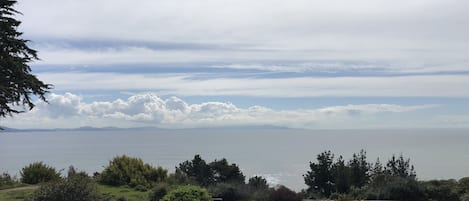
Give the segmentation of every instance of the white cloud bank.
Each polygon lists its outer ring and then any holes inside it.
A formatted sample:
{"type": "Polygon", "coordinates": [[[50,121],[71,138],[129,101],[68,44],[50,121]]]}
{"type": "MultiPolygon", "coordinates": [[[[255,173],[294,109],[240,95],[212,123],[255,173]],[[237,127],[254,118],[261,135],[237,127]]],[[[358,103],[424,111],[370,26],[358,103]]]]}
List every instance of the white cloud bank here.
{"type": "MultiPolygon", "coordinates": [[[[37,128],[50,127],[109,126],[125,127],[144,126],[153,126],[167,128],[185,128],[231,126],[262,125],[271,125],[298,128],[322,128],[326,127],[337,128],[346,128],[361,120],[380,114],[399,113],[409,112],[436,107],[436,105],[413,105],[409,106],[390,104],[371,104],[338,106],[315,109],[275,110],[261,106],[253,106],[246,108],[241,108],[231,103],[225,102],[207,102],[196,104],[190,104],[176,97],[163,99],[154,94],[148,93],[130,96],[127,100],[118,99],[113,101],[97,101],[89,103],[84,102],[81,97],[71,93],[66,93],[62,95],[52,93],[49,97],[49,104],[39,103],[35,109],[27,113],[18,115],[13,118],[5,119],[4,125],[19,128],[32,127],[37,128]]],[[[373,126],[361,124],[355,127],[373,126]]]]}

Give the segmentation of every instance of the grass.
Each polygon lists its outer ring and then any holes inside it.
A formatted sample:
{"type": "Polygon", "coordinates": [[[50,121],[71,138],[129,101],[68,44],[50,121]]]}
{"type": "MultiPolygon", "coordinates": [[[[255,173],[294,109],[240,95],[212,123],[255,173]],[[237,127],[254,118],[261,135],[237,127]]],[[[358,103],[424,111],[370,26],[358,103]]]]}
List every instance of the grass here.
{"type": "Polygon", "coordinates": [[[19,190],[4,192],[0,192],[0,201],[24,201],[24,199],[30,196],[34,191],[33,189],[27,189],[23,190],[19,190]]]}
{"type": "Polygon", "coordinates": [[[144,201],[148,199],[148,194],[149,196],[150,191],[143,192],[137,191],[131,188],[125,187],[118,187],[102,185],[98,185],[98,191],[107,196],[111,196],[114,200],[121,197],[125,197],[128,201],[144,201]]]}
{"type": "MultiPolygon", "coordinates": [[[[116,200],[121,197],[125,197],[129,201],[143,201],[147,200],[149,195],[150,191],[144,192],[137,191],[131,188],[125,187],[117,187],[102,185],[98,185],[98,191],[101,192],[104,196],[112,198],[111,200],[116,200]]],[[[0,190],[0,201],[24,201],[24,199],[30,196],[34,191],[34,189],[26,189],[22,190],[4,191],[2,193],[0,190]]]]}

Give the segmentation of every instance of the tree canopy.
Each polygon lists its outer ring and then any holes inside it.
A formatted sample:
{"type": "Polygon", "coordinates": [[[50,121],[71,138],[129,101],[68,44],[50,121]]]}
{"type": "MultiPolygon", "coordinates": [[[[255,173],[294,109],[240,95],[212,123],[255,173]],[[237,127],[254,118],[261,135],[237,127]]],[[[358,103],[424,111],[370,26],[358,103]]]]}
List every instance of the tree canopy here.
{"type": "Polygon", "coordinates": [[[30,40],[22,39],[21,37],[23,33],[17,30],[21,22],[15,19],[14,16],[21,13],[12,8],[17,1],[13,0],[0,0],[0,87],[0,116],[3,117],[18,113],[23,112],[20,106],[24,108],[32,109],[35,105],[31,96],[37,96],[40,100],[46,101],[45,96],[52,85],[44,83],[31,73],[31,69],[28,64],[35,60],[39,60],[36,50],[31,49],[27,44],[30,40]]]}
{"type": "Polygon", "coordinates": [[[207,164],[205,160],[202,159],[200,155],[195,155],[191,161],[185,161],[179,164],[179,167],[176,167],[176,173],[184,175],[194,179],[199,184],[203,186],[208,186],[217,183],[225,183],[223,182],[232,183],[244,183],[245,177],[239,168],[236,164],[229,164],[226,159],[216,160],[207,164]]]}

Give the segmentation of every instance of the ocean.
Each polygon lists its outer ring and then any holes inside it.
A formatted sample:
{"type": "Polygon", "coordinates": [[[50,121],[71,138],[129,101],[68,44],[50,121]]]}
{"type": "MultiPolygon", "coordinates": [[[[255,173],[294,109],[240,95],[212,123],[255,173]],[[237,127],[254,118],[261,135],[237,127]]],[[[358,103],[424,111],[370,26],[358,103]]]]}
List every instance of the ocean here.
{"type": "Polygon", "coordinates": [[[281,184],[298,191],[306,187],[302,176],[309,168],[309,161],[315,161],[317,154],[330,149],[336,156],[341,155],[347,160],[362,149],[366,150],[369,162],[373,162],[379,157],[384,164],[393,154],[409,157],[417,172],[418,180],[458,178],[469,176],[469,129],[441,129],[427,130],[423,129],[391,130],[308,130],[265,128],[233,128],[221,129],[145,130],[66,131],[16,132],[0,132],[0,171],[18,175],[21,168],[30,163],[37,161],[42,161],[60,170],[65,170],[71,165],[90,174],[103,169],[113,157],[124,154],[141,158],[146,162],[156,166],[161,166],[173,172],[179,163],[193,158],[195,154],[199,154],[208,162],[225,157],[230,163],[237,163],[247,178],[257,175],[265,177],[271,185],[281,184]]]}

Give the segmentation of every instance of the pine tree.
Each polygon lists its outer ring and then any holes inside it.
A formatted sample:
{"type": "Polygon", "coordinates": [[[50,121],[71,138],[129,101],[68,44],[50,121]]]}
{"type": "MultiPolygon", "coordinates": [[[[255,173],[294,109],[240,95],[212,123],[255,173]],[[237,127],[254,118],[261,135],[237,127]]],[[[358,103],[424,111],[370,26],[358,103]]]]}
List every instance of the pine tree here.
{"type": "Polygon", "coordinates": [[[21,38],[23,33],[17,31],[17,29],[21,22],[13,18],[16,14],[22,14],[11,7],[18,1],[12,0],[0,0],[0,81],[0,117],[4,117],[8,115],[24,112],[24,108],[32,109],[35,106],[31,96],[36,96],[41,100],[46,101],[45,96],[52,87],[52,85],[46,84],[39,80],[35,75],[31,74],[31,69],[28,63],[39,59],[35,50],[29,48],[27,44],[30,41],[21,38]],[[17,107],[22,106],[23,110],[17,107]]]}
{"type": "Polygon", "coordinates": [[[333,167],[334,155],[329,150],[317,155],[317,163],[310,162],[310,169],[312,169],[302,176],[304,177],[305,184],[309,186],[309,191],[319,193],[325,197],[329,197],[335,190],[335,179],[333,173],[333,167]]]}

